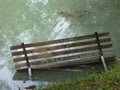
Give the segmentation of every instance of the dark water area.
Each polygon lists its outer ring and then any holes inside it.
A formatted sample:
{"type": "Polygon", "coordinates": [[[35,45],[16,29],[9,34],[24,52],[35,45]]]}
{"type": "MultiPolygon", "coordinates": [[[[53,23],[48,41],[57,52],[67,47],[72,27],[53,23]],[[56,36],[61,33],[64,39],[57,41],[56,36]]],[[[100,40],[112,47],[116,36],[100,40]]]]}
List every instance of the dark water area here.
{"type": "MultiPolygon", "coordinates": [[[[19,85],[23,86],[25,85],[23,79],[26,79],[20,74],[16,76],[15,76],[16,72],[16,70],[14,66],[13,59],[12,54],[11,56],[10,46],[15,45],[21,44],[21,42],[28,43],[35,42],[39,42],[48,40],[52,40],[69,37],[82,35],[89,34],[96,32],[109,32],[112,40],[113,46],[114,47],[117,58],[120,58],[120,54],[119,56],[120,50],[120,0],[58,0],[60,1],[54,0],[10,0],[6,1],[4,0],[0,0],[0,90],[17,90],[17,86],[19,85]],[[19,78],[22,80],[14,80],[14,76],[15,77],[19,78]]],[[[70,70],[70,69],[65,70],[41,71],[37,72],[41,74],[34,74],[37,75],[42,75],[43,73],[42,79],[38,79],[40,80],[34,82],[38,85],[42,84],[44,85],[48,85],[50,80],[50,83],[52,78],[53,82],[61,80],[79,75],[84,76],[86,71],[87,73],[91,73],[89,69],[84,70],[84,69],[79,68],[79,69],[70,70]],[[47,77],[48,81],[43,78],[47,77]],[[48,77],[48,73],[50,77],[49,79],[48,77]],[[59,77],[54,77],[57,76],[59,77]]],[[[27,78],[27,74],[23,75],[27,78]]]]}

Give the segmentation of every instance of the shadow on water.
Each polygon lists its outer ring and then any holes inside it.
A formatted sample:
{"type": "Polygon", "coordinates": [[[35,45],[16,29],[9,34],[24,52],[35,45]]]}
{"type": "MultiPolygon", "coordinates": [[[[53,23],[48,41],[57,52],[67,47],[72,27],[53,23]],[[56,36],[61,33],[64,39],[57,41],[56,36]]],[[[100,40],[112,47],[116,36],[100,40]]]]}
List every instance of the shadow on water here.
{"type": "MultiPolygon", "coordinates": [[[[37,85],[35,86],[41,86],[39,85],[46,86],[55,82],[59,82],[64,80],[66,79],[73,78],[77,76],[82,77],[86,77],[94,73],[99,73],[103,71],[104,71],[103,67],[101,63],[97,64],[87,65],[81,65],[72,67],[68,67],[56,68],[45,70],[32,70],[33,77],[32,75],[33,80],[33,84],[37,85]]],[[[0,90],[19,90],[20,87],[20,90],[24,90],[24,87],[28,86],[30,83],[30,81],[28,79],[28,74],[27,70],[19,71],[15,71],[14,69],[10,69],[6,64],[5,66],[5,62],[1,62],[0,73],[1,74],[0,77],[0,90]]],[[[113,63],[112,61],[112,64],[108,63],[107,66],[108,64],[111,68],[113,63]]],[[[12,65],[11,63],[10,65],[12,65]]]]}
{"type": "MultiPolygon", "coordinates": [[[[56,68],[45,70],[32,70],[32,74],[33,84],[35,84],[37,86],[46,86],[55,82],[59,82],[64,80],[76,77],[86,77],[92,74],[96,73],[100,73],[104,71],[103,67],[101,63],[97,63],[95,64],[94,64],[90,65],[92,64],[84,65],[74,66],[74,67],[72,66],[68,67],[56,68]]],[[[14,76],[13,78],[14,82],[20,86],[21,87],[27,86],[29,83],[28,77],[28,73],[27,70],[23,70],[21,71],[17,71],[14,76]]],[[[114,67],[114,64],[112,64],[116,62],[112,61],[108,63],[107,64],[109,69],[114,67]]]]}

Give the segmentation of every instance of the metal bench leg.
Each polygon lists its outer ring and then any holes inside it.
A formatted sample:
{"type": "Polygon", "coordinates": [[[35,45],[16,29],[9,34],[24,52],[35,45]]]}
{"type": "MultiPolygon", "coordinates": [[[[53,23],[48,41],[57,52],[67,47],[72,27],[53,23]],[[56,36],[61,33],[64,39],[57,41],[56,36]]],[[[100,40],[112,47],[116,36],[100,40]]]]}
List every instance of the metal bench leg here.
{"type": "Polygon", "coordinates": [[[102,48],[101,46],[99,37],[97,32],[95,32],[96,40],[96,41],[98,45],[99,53],[103,66],[105,71],[108,71],[108,69],[103,55],[102,48]]]}

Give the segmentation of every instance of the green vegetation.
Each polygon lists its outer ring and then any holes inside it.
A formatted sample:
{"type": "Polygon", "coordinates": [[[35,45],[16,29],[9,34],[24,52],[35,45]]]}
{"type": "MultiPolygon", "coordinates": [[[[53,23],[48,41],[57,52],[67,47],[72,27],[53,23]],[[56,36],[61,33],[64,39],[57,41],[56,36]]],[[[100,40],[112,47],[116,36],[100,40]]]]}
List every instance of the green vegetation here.
{"type": "Polygon", "coordinates": [[[117,67],[113,69],[111,69],[111,70],[107,72],[103,72],[100,74],[94,74],[86,78],[82,78],[78,77],[73,79],[71,79],[61,82],[55,83],[45,88],[41,88],[37,90],[120,90],[120,66],[117,65],[117,67]]]}

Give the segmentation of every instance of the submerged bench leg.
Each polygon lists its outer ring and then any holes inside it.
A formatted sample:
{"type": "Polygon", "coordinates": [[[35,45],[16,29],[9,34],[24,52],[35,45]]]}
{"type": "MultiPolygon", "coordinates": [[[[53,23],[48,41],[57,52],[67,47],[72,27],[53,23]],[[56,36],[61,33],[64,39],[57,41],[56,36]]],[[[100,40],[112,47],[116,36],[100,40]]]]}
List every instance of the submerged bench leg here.
{"type": "Polygon", "coordinates": [[[28,68],[28,70],[29,80],[32,80],[32,73],[29,61],[26,50],[24,43],[22,43],[22,45],[25,57],[28,68]]]}
{"type": "Polygon", "coordinates": [[[32,80],[32,72],[30,66],[28,69],[29,76],[29,80],[32,80]]]}
{"type": "Polygon", "coordinates": [[[106,72],[107,70],[108,72],[107,64],[106,66],[105,60],[103,56],[101,56],[101,60],[104,68],[106,72]]]}
{"type": "Polygon", "coordinates": [[[31,84],[27,87],[24,88],[27,90],[32,90],[36,88],[36,85],[33,84],[32,79],[32,72],[31,68],[27,54],[26,49],[24,43],[22,43],[22,45],[25,57],[28,68],[28,72],[30,83],[31,84]]]}

